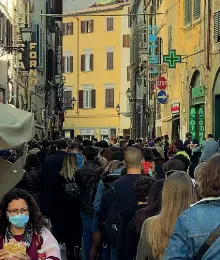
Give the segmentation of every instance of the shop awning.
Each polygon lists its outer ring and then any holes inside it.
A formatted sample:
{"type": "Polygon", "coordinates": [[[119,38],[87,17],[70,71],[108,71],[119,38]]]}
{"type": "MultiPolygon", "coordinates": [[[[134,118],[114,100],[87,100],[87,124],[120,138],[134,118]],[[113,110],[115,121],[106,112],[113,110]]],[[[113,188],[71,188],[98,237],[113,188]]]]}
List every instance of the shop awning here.
{"type": "Polygon", "coordinates": [[[156,120],[156,127],[161,127],[162,126],[162,122],[166,122],[173,121],[180,119],[180,115],[179,114],[175,115],[177,116],[173,115],[162,118],[158,120],[156,120]]]}
{"type": "Polygon", "coordinates": [[[15,108],[10,105],[0,104],[0,150],[6,150],[20,145],[31,140],[33,138],[35,131],[35,125],[34,114],[15,108]]]}

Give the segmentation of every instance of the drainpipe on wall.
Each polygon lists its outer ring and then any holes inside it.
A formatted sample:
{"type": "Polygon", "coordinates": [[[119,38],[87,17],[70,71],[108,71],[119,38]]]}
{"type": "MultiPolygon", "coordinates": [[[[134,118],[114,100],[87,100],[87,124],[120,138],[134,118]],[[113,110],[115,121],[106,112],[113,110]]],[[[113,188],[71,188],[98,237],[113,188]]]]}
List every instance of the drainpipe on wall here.
{"type": "Polygon", "coordinates": [[[80,58],[79,43],[80,43],[79,40],[80,31],[79,18],[74,16],[73,17],[73,18],[77,19],[77,91],[78,103],[76,107],[76,112],[79,116],[79,82],[80,68],[79,61],[80,63],[80,58]]]}
{"type": "MultiPolygon", "coordinates": [[[[206,68],[210,71],[211,68],[210,63],[210,54],[211,38],[211,0],[208,0],[206,1],[207,5],[207,31],[206,35],[207,39],[206,50],[206,68]]],[[[204,26],[205,28],[205,24],[206,22],[204,18],[204,20],[204,26]]],[[[205,29],[204,31],[204,36],[205,34],[205,29]]],[[[205,3],[205,7],[206,9],[206,5],[205,3]]],[[[204,13],[206,13],[205,11],[204,13]]],[[[204,41],[205,43],[205,40],[204,41]]]]}

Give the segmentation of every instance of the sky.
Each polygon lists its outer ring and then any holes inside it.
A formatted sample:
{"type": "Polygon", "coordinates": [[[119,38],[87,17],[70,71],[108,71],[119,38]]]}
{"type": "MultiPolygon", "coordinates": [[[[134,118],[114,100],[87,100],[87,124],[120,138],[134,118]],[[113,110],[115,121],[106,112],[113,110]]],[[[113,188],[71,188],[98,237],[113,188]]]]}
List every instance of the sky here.
{"type": "Polygon", "coordinates": [[[63,0],[63,10],[64,14],[66,12],[70,12],[75,11],[81,9],[87,8],[93,4],[93,3],[97,1],[95,0],[63,0]]]}

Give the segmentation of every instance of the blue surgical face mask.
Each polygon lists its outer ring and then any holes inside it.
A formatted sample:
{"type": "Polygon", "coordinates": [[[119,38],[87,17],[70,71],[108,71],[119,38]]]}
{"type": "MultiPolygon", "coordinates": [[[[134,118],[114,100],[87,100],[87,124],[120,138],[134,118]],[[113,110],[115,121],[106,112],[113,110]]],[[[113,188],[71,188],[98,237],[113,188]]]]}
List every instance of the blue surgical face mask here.
{"type": "Polygon", "coordinates": [[[20,215],[13,216],[9,216],[9,222],[14,226],[18,228],[22,228],[26,226],[25,225],[28,223],[29,219],[29,215],[19,214],[20,215]]]}
{"type": "Polygon", "coordinates": [[[153,171],[154,170],[150,169],[148,170],[149,176],[153,177],[154,176],[153,171]]]}

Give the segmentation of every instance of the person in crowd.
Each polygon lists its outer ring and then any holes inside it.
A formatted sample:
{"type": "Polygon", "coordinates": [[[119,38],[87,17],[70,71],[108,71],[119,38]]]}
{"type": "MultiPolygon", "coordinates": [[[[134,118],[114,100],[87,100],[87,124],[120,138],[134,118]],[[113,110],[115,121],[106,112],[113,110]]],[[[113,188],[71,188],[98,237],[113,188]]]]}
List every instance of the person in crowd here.
{"type": "Polygon", "coordinates": [[[40,188],[41,188],[40,183],[41,163],[38,156],[35,154],[30,154],[27,158],[26,163],[24,167],[25,172],[23,177],[22,180],[18,183],[16,187],[19,189],[23,189],[29,192],[34,198],[38,205],[39,205],[40,200],[39,202],[40,188]]]}
{"type": "Polygon", "coordinates": [[[77,135],[76,140],[78,142],[82,144],[83,138],[81,135],[77,135]]]}
{"type": "Polygon", "coordinates": [[[190,164],[190,157],[186,152],[184,149],[184,147],[183,142],[179,139],[177,139],[173,144],[173,148],[175,153],[176,153],[174,157],[176,159],[180,160],[185,166],[185,172],[187,172],[190,164]]]}
{"type": "Polygon", "coordinates": [[[206,162],[202,162],[204,163],[201,163],[196,167],[194,172],[195,184],[197,196],[198,200],[201,200],[202,198],[202,194],[201,185],[199,185],[199,176],[203,170],[203,168],[206,164],[206,162]]]}
{"type": "Polygon", "coordinates": [[[70,147],[70,152],[75,154],[77,158],[77,165],[78,169],[81,169],[84,163],[83,155],[82,154],[83,146],[78,142],[72,142],[71,146],[70,147]]]}
{"type": "Polygon", "coordinates": [[[78,260],[80,259],[79,255],[81,246],[82,234],[81,222],[80,213],[80,191],[75,181],[75,174],[78,169],[77,162],[77,155],[73,153],[69,153],[65,155],[61,171],[59,176],[57,188],[56,193],[57,191],[56,212],[56,218],[53,218],[52,229],[54,235],[60,244],[66,243],[65,244],[67,252],[67,260],[78,260]]]}
{"type": "Polygon", "coordinates": [[[102,157],[103,157],[107,160],[108,164],[111,160],[112,154],[112,150],[109,148],[104,148],[101,153],[102,157]]]}
{"type": "Polygon", "coordinates": [[[38,153],[37,151],[37,156],[39,157],[41,165],[42,168],[44,164],[44,162],[49,153],[50,149],[50,144],[48,140],[49,139],[46,139],[42,141],[41,144],[41,149],[38,153]]]}
{"type": "Polygon", "coordinates": [[[83,147],[92,146],[93,145],[91,140],[87,139],[84,139],[82,142],[83,147]]]}
{"type": "Polygon", "coordinates": [[[46,160],[44,164],[41,176],[41,185],[42,189],[40,195],[40,205],[42,213],[46,216],[51,218],[51,222],[53,222],[53,219],[56,218],[56,200],[58,200],[58,196],[57,191],[58,180],[63,164],[64,159],[67,153],[68,147],[67,140],[65,139],[60,139],[62,140],[58,141],[57,146],[58,151],[53,155],[49,156],[46,160]]]}
{"type": "MultiPolygon", "coordinates": [[[[191,204],[196,202],[196,193],[190,178],[186,173],[182,172],[177,172],[170,175],[165,181],[162,196],[162,206],[160,214],[156,216],[147,219],[144,223],[142,227],[140,239],[137,252],[137,260],[153,259],[157,260],[162,260],[164,255],[165,250],[168,245],[170,237],[174,229],[175,223],[178,217],[184,210],[189,208],[191,204]]],[[[176,245],[175,250],[178,250],[180,244],[176,245]]],[[[177,257],[174,259],[182,259],[177,257]]]]}
{"type": "Polygon", "coordinates": [[[208,134],[207,139],[204,143],[199,146],[194,148],[193,150],[193,154],[195,152],[202,152],[200,160],[202,162],[207,162],[211,157],[217,153],[219,153],[220,151],[218,142],[215,141],[214,138],[213,134],[208,134]]]}
{"type": "Polygon", "coordinates": [[[153,175],[152,162],[153,159],[155,158],[153,153],[151,149],[149,148],[144,148],[143,153],[144,161],[142,165],[143,165],[143,170],[145,174],[149,174],[151,176],[153,175]]]}
{"type": "Polygon", "coordinates": [[[168,154],[169,149],[170,145],[169,140],[169,136],[168,135],[164,135],[163,138],[163,146],[165,153],[165,159],[168,160],[169,159],[168,154]]]}
{"type": "Polygon", "coordinates": [[[124,161],[124,152],[122,151],[115,151],[112,153],[111,160],[112,161],[116,160],[122,162],[124,161]]]}
{"type": "MultiPolygon", "coordinates": [[[[54,143],[52,143],[50,147],[50,149],[47,157],[52,156],[50,155],[55,155],[57,151],[57,145],[54,143]]],[[[46,159],[45,158],[45,160],[46,160],[46,159]]]]}
{"type": "Polygon", "coordinates": [[[192,135],[189,131],[187,134],[186,132],[186,139],[184,143],[184,149],[189,156],[190,158],[192,154],[192,148],[193,140],[192,135]]]}
{"type": "MultiPolygon", "coordinates": [[[[136,196],[138,202],[137,211],[141,209],[146,207],[148,203],[148,199],[149,191],[152,186],[155,182],[155,180],[154,179],[147,176],[141,176],[136,182],[134,188],[134,192],[136,196]]],[[[127,233],[125,239],[125,248],[126,260],[132,260],[135,258],[136,254],[137,247],[139,239],[139,238],[136,234],[136,214],[131,221],[128,227],[127,233]]]]}
{"type": "Polygon", "coordinates": [[[86,260],[89,260],[90,256],[90,251],[92,247],[92,227],[94,211],[93,208],[93,202],[94,202],[98,184],[102,174],[103,170],[100,163],[97,158],[98,150],[94,147],[90,146],[86,146],[83,150],[83,154],[87,160],[82,168],[76,171],[76,176],[75,174],[76,182],[80,189],[81,214],[83,233],[83,245],[84,247],[86,260]]]}
{"type": "Polygon", "coordinates": [[[117,228],[117,232],[116,239],[114,236],[114,244],[111,244],[111,259],[115,259],[122,260],[126,259],[125,255],[124,244],[127,229],[130,222],[135,212],[138,205],[138,202],[134,193],[134,185],[136,181],[140,178],[142,169],[143,156],[141,150],[137,148],[133,147],[128,147],[125,151],[124,160],[125,166],[127,169],[127,174],[117,180],[114,186],[114,189],[111,189],[105,193],[102,199],[99,215],[99,220],[100,226],[104,229],[104,225],[111,211],[113,205],[118,214],[113,214],[116,218],[120,215],[121,219],[120,220],[121,223],[119,231],[117,228]],[[116,243],[118,247],[116,251],[116,243]]]}
{"type": "Polygon", "coordinates": [[[93,140],[93,144],[95,147],[98,142],[98,139],[96,138],[94,138],[93,140]]]}
{"type": "Polygon", "coordinates": [[[101,180],[99,182],[96,194],[94,204],[93,202],[94,210],[93,225],[92,229],[93,235],[93,243],[92,248],[90,254],[90,260],[96,259],[97,255],[98,252],[101,246],[101,240],[102,236],[98,226],[98,218],[100,209],[101,201],[103,196],[108,190],[113,188],[116,181],[121,177],[121,173],[122,167],[124,167],[125,166],[119,162],[121,161],[114,161],[110,162],[106,168],[101,180]]]}
{"type": "Polygon", "coordinates": [[[30,194],[26,191],[17,189],[13,189],[13,190],[6,194],[2,200],[0,204],[0,209],[1,213],[0,218],[0,259],[4,260],[8,259],[23,260],[27,260],[48,259],[61,260],[60,251],[59,246],[56,240],[47,228],[47,224],[44,218],[41,214],[39,209],[36,203],[30,194]],[[10,242],[13,238],[17,242],[22,242],[26,248],[25,253],[15,254],[13,257],[8,254],[7,250],[4,249],[4,245],[10,242]]]}
{"type": "Polygon", "coordinates": [[[31,145],[29,149],[28,155],[33,154],[38,154],[36,153],[40,152],[40,146],[37,142],[33,141],[32,143],[31,141],[31,145]]]}
{"type": "Polygon", "coordinates": [[[158,137],[154,140],[156,152],[157,151],[160,155],[163,159],[165,159],[165,155],[164,150],[162,146],[162,141],[161,137],[158,137]]]}
{"type": "Polygon", "coordinates": [[[219,259],[220,255],[219,239],[219,225],[220,203],[220,155],[216,154],[204,165],[199,173],[197,181],[198,184],[201,189],[203,199],[202,199],[193,205],[187,210],[182,213],[177,220],[173,234],[171,236],[168,248],[166,249],[164,259],[166,260],[181,259],[219,259]],[[207,244],[204,243],[210,238],[212,242],[207,244]],[[218,233],[213,237],[213,231],[218,231],[218,233]],[[205,257],[203,257],[205,253],[205,257]]]}
{"type": "Polygon", "coordinates": [[[129,138],[128,145],[126,146],[131,147],[135,144],[134,140],[130,139],[129,138]]]}
{"type": "Polygon", "coordinates": [[[170,160],[165,163],[164,163],[162,168],[165,175],[165,178],[167,178],[173,173],[177,171],[185,171],[185,166],[180,160],[176,159],[172,159],[170,160]]]}
{"type": "Polygon", "coordinates": [[[156,157],[152,159],[152,169],[154,176],[158,179],[164,179],[165,177],[164,173],[162,169],[163,165],[166,161],[161,157],[156,157]]]}

